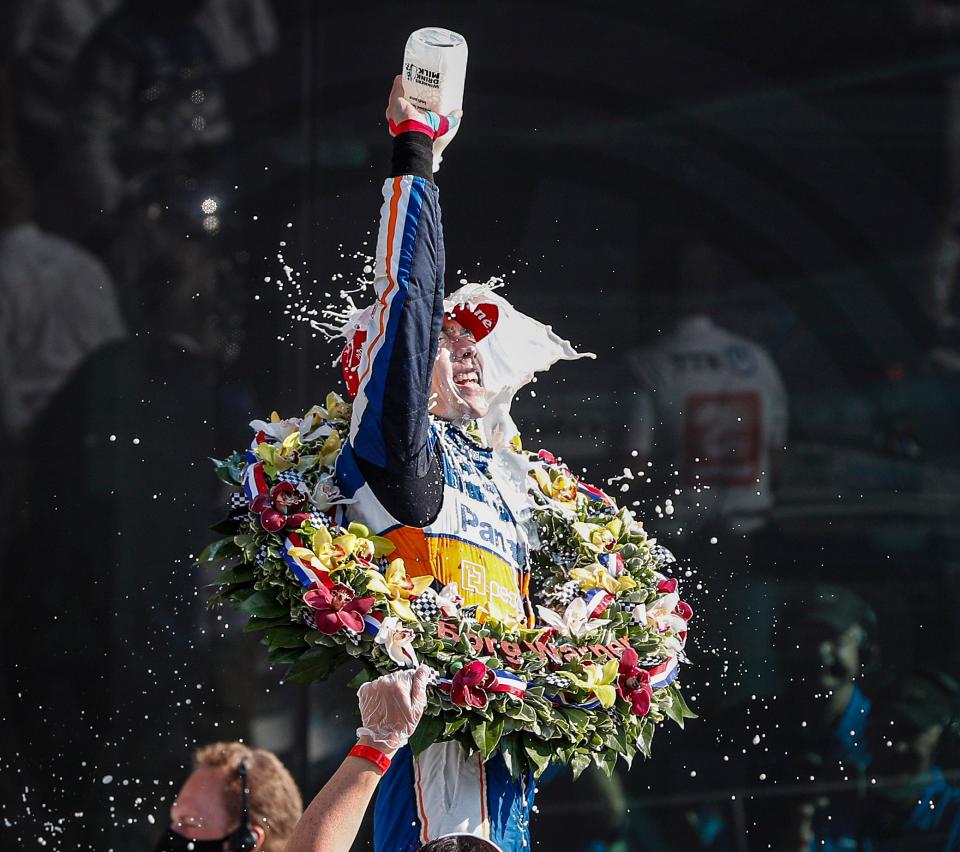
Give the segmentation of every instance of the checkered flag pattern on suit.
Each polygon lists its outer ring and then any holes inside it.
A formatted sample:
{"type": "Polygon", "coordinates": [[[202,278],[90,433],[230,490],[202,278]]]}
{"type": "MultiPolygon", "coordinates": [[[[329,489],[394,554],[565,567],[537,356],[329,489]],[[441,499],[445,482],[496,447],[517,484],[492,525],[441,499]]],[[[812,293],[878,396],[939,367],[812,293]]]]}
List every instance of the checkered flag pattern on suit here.
{"type": "Polygon", "coordinates": [[[410,601],[410,607],[420,620],[426,622],[435,621],[439,618],[441,611],[436,599],[436,594],[432,589],[428,589],[410,601]]]}

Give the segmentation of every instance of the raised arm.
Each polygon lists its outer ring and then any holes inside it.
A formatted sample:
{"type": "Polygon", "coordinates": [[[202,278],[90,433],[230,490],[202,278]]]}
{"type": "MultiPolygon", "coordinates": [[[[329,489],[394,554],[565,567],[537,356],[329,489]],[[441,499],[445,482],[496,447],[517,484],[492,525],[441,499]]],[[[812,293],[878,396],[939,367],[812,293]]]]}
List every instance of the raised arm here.
{"type": "Polygon", "coordinates": [[[396,77],[387,110],[394,145],[391,175],[384,183],[375,265],[376,300],[359,369],[359,387],[353,410],[350,439],[355,453],[367,462],[398,476],[423,477],[429,470],[432,452],[428,415],[431,375],[443,319],[444,250],[438,192],[432,178],[433,142],[450,127],[449,119],[419,112],[403,98],[400,77],[396,77]]]}
{"type": "Polygon", "coordinates": [[[359,743],[317,795],[305,811],[286,847],[286,852],[350,852],[364,816],[382,775],[396,751],[406,743],[417,727],[426,706],[427,668],[419,667],[416,671],[408,670],[394,672],[360,687],[358,699],[363,727],[358,730],[359,743]],[[378,754],[384,758],[379,766],[375,761],[378,754]]]}

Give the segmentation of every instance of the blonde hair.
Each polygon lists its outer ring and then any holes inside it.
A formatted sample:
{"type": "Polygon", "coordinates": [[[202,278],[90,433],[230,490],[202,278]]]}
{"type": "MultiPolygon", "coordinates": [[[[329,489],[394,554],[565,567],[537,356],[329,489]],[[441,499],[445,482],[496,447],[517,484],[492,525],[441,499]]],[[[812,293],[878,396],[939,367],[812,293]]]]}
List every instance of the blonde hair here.
{"type": "Polygon", "coordinates": [[[262,749],[253,749],[240,742],[218,742],[199,748],[194,755],[194,768],[218,769],[224,773],[224,798],[228,810],[239,817],[242,805],[242,781],[238,771],[241,763],[246,763],[249,791],[249,817],[251,826],[258,825],[266,831],[263,852],[283,852],[303,811],[301,794],[289,771],[272,752],[262,749]]]}

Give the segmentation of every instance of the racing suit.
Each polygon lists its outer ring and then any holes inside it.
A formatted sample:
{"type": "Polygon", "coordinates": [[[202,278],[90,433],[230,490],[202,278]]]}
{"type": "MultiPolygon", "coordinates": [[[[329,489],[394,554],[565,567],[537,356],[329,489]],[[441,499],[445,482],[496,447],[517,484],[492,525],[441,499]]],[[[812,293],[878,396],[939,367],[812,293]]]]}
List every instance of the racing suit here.
{"type": "MultiPolygon", "coordinates": [[[[376,252],[375,285],[377,300],[367,326],[349,437],[337,461],[337,479],[344,496],[357,501],[345,507],[346,520],[356,519],[392,541],[410,576],[432,575],[440,583],[457,582],[465,606],[481,605],[497,619],[525,619],[529,614],[526,539],[490,468],[491,453],[455,424],[433,419],[428,413],[431,379],[443,321],[444,248],[437,188],[432,181],[430,137],[411,131],[394,138],[393,176],[385,182],[376,252]]],[[[407,746],[398,752],[380,784],[375,811],[374,841],[376,850],[415,850],[428,841],[448,833],[465,832],[487,838],[507,852],[529,849],[528,817],[533,803],[532,777],[513,780],[499,753],[484,764],[477,754],[469,758],[459,743],[437,743],[415,758],[407,746]]]]}

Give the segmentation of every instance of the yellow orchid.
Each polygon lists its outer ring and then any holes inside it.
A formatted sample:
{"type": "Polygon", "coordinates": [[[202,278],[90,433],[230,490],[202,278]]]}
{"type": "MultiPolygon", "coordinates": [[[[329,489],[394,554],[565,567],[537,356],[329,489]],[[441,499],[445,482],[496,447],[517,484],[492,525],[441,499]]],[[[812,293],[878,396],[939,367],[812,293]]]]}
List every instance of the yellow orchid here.
{"type": "Polygon", "coordinates": [[[553,478],[544,470],[536,467],[531,473],[543,494],[552,500],[561,503],[575,504],[577,499],[577,482],[575,478],[564,474],[560,474],[553,478]]]}
{"type": "Polygon", "coordinates": [[[334,429],[326,439],[318,451],[317,458],[318,462],[321,466],[332,467],[341,449],[342,443],[339,432],[334,429]]]}
{"type": "Polygon", "coordinates": [[[254,454],[262,461],[270,474],[275,474],[287,470],[295,465],[299,459],[299,452],[301,448],[300,431],[293,431],[284,438],[280,444],[266,442],[258,444],[254,450],[254,454]]]}
{"type": "Polygon", "coordinates": [[[293,547],[288,551],[290,555],[318,570],[329,572],[335,571],[340,566],[336,564],[336,556],[333,546],[333,538],[326,527],[320,527],[311,534],[309,548],[293,547]]]}
{"type": "Polygon", "coordinates": [[[623,529],[623,522],[621,518],[615,517],[602,526],[597,524],[581,522],[571,524],[581,539],[586,549],[595,552],[608,552],[614,549],[623,529]]]}
{"type": "Polygon", "coordinates": [[[615,702],[616,694],[615,684],[619,673],[619,660],[610,660],[601,666],[593,663],[583,663],[584,673],[582,678],[566,671],[559,671],[555,673],[570,680],[572,684],[581,689],[591,693],[599,700],[602,707],[607,708],[612,707],[615,702]]]}
{"type": "Polygon", "coordinates": [[[637,586],[636,580],[625,574],[619,577],[612,576],[605,567],[596,564],[587,568],[575,568],[570,573],[571,579],[576,580],[583,590],[600,588],[611,594],[616,595],[633,588],[637,586]]]}
{"type": "Polygon", "coordinates": [[[348,421],[351,419],[352,406],[351,402],[346,401],[335,392],[330,392],[327,396],[325,402],[326,415],[329,420],[348,421]]]}
{"type": "Polygon", "coordinates": [[[342,548],[345,556],[354,556],[362,562],[368,562],[375,558],[387,556],[395,550],[396,546],[387,538],[371,534],[369,528],[360,522],[351,522],[348,527],[346,533],[333,540],[333,544],[342,548]]]}
{"type": "Polygon", "coordinates": [[[406,621],[418,620],[410,606],[409,599],[420,594],[431,585],[433,579],[430,575],[410,578],[406,574],[403,560],[398,558],[391,561],[384,575],[373,569],[367,569],[368,582],[366,590],[388,598],[388,604],[395,615],[406,621]]]}

